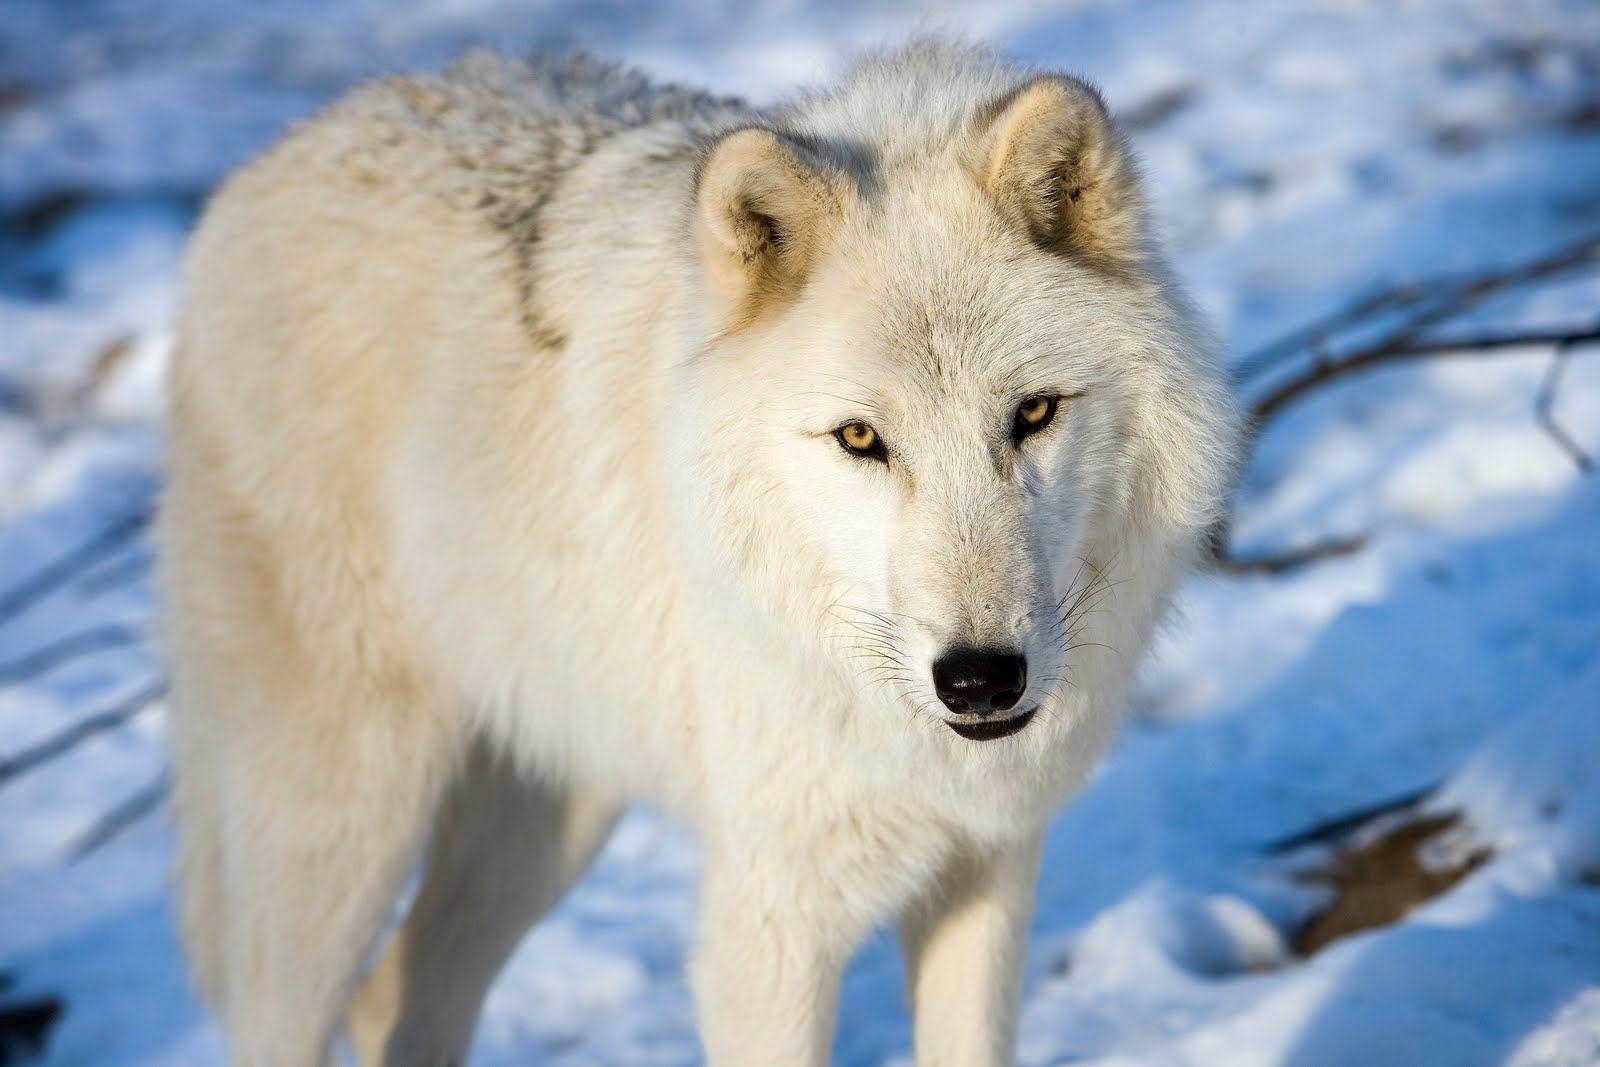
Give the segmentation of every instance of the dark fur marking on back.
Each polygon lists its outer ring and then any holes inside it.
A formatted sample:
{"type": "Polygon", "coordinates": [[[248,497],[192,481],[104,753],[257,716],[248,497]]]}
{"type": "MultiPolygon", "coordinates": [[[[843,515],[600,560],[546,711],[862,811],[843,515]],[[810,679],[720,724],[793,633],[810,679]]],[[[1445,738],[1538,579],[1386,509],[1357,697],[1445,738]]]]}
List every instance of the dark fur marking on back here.
{"type": "Polygon", "coordinates": [[[668,84],[656,85],[637,70],[579,53],[568,56],[536,56],[524,61],[478,51],[463,57],[437,78],[408,81],[399,92],[409,114],[440,160],[445,196],[479,215],[504,237],[516,276],[523,326],[531,342],[540,349],[560,348],[566,341],[565,333],[538,308],[538,248],[544,236],[544,212],[568,176],[611,137],[655,123],[681,127],[681,145],[649,153],[641,160],[647,165],[683,165],[698,157],[706,132],[749,112],[740,101],[668,84]]]}

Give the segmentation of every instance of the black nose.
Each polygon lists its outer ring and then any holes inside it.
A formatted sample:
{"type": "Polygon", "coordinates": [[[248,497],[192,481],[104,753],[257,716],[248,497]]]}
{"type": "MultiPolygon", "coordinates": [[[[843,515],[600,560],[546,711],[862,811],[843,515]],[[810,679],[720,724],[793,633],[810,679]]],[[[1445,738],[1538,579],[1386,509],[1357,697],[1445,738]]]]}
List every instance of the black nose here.
{"type": "Polygon", "coordinates": [[[1014,650],[959,647],[947,652],[934,663],[932,671],[935,689],[941,701],[953,712],[984,716],[1011,708],[1021,698],[1026,682],[1026,660],[1014,650]]]}

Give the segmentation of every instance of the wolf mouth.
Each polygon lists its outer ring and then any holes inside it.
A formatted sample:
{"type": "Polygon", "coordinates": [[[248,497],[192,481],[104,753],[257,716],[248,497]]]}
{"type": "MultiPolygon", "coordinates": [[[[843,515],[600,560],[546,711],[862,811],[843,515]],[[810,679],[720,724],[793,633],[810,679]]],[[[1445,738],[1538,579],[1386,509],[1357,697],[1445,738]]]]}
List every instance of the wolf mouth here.
{"type": "Polygon", "coordinates": [[[1033,708],[1020,714],[1003,720],[993,721],[981,721],[973,723],[959,723],[946,720],[946,724],[956,733],[967,740],[983,742],[996,740],[1011,736],[1019,732],[1029,724],[1037,712],[1037,708],[1033,708]]]}

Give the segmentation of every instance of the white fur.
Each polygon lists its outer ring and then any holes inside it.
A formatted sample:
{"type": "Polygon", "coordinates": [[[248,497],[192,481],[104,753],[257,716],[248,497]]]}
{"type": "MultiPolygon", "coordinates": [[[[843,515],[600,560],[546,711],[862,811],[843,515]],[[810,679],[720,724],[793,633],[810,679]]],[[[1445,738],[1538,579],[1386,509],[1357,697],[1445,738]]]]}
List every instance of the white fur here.
{"type": "Polygon", "coordinates": [[[706,844],[701,934],[691,967],[708,1059],[716,1066],[825,1062],[840,968],[864,932],[903,916],[920,1064],[997,1065],[1011,1060],[1018,980],[1044,822],[1103,748],[1137,660],[1226,478],[1232,426],[1204,332],[1144,239],[1131,171],[1107,126],[1070,159],[1117,160],[1067,231],[1082,255],[1031,238],[994,176],[1016,153],[999,142],[1041,107],[1076,123],[1098,103],[1064,80],[995,117],[1032,75],[976,50],[925,44],[866,60],[840,87],[763,115],[585,63],[536,67],[478,57],[445,78],[382,82],[340,103],[229,181],[196,234],[172,390],[172,475],[162,518],[187,940],[198,980],[224,1015],[237,1064],[307,1067],[325,1060],[382,919],[424,843],[430,842],[421,898],[356,1000],[349,1030],[363,1064],[461,1063],[485,988],[523,931],[578,877],[627,800],[649,796],[697,824],[706,844]],[[947,728],[929,676],[931,661],[952,643],[1013,644],[1026,652],[1034,722],[1013,737],[972,743],[947,728]],[[1073,395],[1049,430],[1015,450],[1006,434],[1018,399],[1041,390],[1073,395]],[[870,421],[892,448],[888,466],[846,455],[829,431],[852,418],[870,421]]]}

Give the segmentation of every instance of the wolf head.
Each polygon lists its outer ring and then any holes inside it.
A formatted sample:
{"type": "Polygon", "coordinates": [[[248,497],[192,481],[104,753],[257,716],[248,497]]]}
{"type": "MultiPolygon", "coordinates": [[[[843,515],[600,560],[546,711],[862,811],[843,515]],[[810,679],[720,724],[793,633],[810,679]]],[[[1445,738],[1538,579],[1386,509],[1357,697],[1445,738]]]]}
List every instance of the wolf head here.
{"type": "Polygon", "coordinates": [[[755,600],[809,626],[860,691],[941,721],[969,740],[995,740],[1026,728],[1039,710],[1061,711],[1061,694],[1131,668],[1226,479],[1231,412],[1208,365],[1211,344],[1150,246],[1134,166],[1099,96],[1069,76],[1026,76],[980,53],[931,47],[868,63],[840,90],[714,140],[699,169],[689,224],[705,307],[706,341],[684,370],[693,382],[695,505],[718,533],[718,548],[755,600]],[[1108,651],[1121,662],[1096,672],[1108,651]]]}

